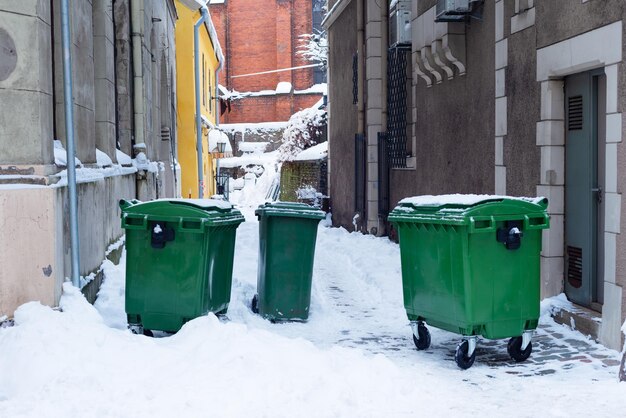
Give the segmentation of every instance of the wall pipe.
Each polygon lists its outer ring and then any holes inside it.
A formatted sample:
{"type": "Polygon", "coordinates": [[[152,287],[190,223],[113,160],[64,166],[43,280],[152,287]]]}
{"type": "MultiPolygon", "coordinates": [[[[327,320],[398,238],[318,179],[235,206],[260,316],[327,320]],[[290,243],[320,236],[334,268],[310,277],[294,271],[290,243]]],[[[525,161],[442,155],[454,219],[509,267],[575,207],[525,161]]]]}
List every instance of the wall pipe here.
{"type": "Polygon", "coordinates": [[[144,30],[144,0],[130,0],[131,26],[132,48],[133,78],[133,112],[134,128],[135,144],[145,144],[144,119],[144,87],[143,66],[142,53],[144,30]]]}
{"type": "Polygon", "coordinates": [[[65,116],[67,151],[66,162],[68,174],[69,207],[70,227],[71,257],[71,279],[74,286],[80,288],[80,260],[79,247],[77,201],[75,159],[74,125],[73,114],[73,95],[72,72],[71,49],[71,36],[68,0],[61,0],[62,45],[63,63],[64,91],[64,102],[65,116]]]}
{"type": "Polygon", "coordinates": [[[204,184],[202,142],[201,110],[200,101],[200,79],[199,74],[200,70],[199,57],[199,27],[207,20],[208,16],[207,10],[205,6],[200,8],[201,16],[194,26],[194,61],[195,83],[195,100],[196,122],[196,137],[197,159],[198,183],[199,190],[197,195],[201,200],[204,196],[204,184]]]}
{"type": "Polygon", "coordinates": [[[195,78],[196,96],[196,151],[198,162],[198,198],[200,199],[204,198],[204,173],[202,169],[202,126],[200,104],[200,61],[198,56],[200,48],[200,26],[206,21],[209,16],[205,7],[204,6],[199,9],[201,16],[193,27],[193,62],[195,78]]]}
{"type": "Polygon", "coordinates": [[[358,73],[357,80],[357,133],[361,134],[365,134],[364,95],[364,57],[364,7],[364,0],[357,0],[357,75],[358,73]]]}
{"type": "Polygon", "coordinates": [[[380,10],[381,10],[381,73],[382,85],[381,94],[382,132],[386,132],[388,125],[388,59],[389,37],[389,31],[388,27],[389,21],[389,9],[387,6],[388,3],[386,1],[382,3],[380,10]]]}

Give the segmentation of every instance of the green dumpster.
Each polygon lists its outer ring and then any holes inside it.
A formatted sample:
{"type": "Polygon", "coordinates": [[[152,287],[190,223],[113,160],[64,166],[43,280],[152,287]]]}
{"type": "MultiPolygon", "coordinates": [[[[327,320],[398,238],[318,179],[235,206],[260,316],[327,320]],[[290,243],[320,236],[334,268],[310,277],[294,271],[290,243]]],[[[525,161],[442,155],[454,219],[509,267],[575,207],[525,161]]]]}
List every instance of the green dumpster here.
{"type": "Polygon", "coordinates": [[[324,212],[302,203],[276,202],[260,206],[255,212],[259,220],[260,247],[257,281],[257,293],[252,300],[252,310],[270,321],[304,321],[308,320],[311,292],[312,274],[318,222],[326,216],[324,212]]]}
{"type": "Polygon", "coordinates": [[[163,199],[143,203],[139,201],[120,201],[122,226],[126,232],[126,296],[125,305],[129,327],[133,332],[140,333],[149,330],[178,331],[185,322],[211,312],[218,314],[226,313],[230,299],[236,229],[245,218],[226,201],[205,199],[163,199]]]}
{"type": "Polygon", "coordinates": [[[549,227],[549,217],[546,212],[548,201],[544,198],[518,198],[478,195],[443,195],[439,196],[420,196],[402,200],[388,217],[397,229],[400,244],[404,305],[413,330],[413,339],[418,349],[426,349],[430,344],[430,335],[424,323],[462,335],[463,339],[457,348],[455,359],[460,368],[467,369],[474,363],[477,336],[493,339],[510,338],[508,346],[509,355],[516,361],[526,361],[532,350],[531,337],[539,319],[541,230],[549,227]]]}

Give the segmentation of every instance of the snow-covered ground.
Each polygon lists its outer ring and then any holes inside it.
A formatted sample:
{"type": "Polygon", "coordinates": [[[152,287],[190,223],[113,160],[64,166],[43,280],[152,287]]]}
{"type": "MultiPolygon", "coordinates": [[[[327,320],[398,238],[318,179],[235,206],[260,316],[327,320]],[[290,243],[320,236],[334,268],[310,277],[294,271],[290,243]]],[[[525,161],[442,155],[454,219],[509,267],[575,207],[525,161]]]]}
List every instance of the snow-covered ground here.
{"type": "Polygon", "coordinates": [[[124,308],[124,276],[125,256],[118,267],[107,261],[103,266],[106,278],[95,307],[88,304],[79,292],[66,283],[59,312],[34,302],[21,306],[15,314],[16,327],[0,328],[0,417],[64,417],[73,416],[135,417],[139,416],[220,417],[379,417],[440,416],[444,417],[505,416],[512,417],[622,416],[626,410],[626,384],[617,383],[618,353],[604,348],[568,328],[554,323],[548,314],[551,301],[542,303],[543,315],[534,341],[537,348],[528,363],[517,364],[508,359],[504,342],[479,341],[476,364],[466,372],[458,369],[452,358],[459,336],[432,328],[432,348],[419,352],[414,347],[403,307],[399,247],[388,240],[332,228],[326,220],[319,227],[314,270],[310,320],[306,323],[273,324],[250,312],[250,300],[256,291],[258,227],[253,210],[263,199],[273,175],[268,170],[254,185],[232,194],[232,200],[239,205],[247,220],[237,231],[232,299],[226,320],[210,315],[188,322],[177,335],[154,338],[131,334],[127,329],[124,308]]]}

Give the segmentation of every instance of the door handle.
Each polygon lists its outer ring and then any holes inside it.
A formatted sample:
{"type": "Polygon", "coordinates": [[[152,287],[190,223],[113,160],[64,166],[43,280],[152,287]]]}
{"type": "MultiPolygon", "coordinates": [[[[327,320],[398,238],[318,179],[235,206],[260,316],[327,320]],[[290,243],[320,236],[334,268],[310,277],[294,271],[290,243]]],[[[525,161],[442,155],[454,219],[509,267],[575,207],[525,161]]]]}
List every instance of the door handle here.
{"type": "Polygon", "coordinates": [[[597,193],[597,201],[598,203],[602,203],[602,195],[603,191],[601,187],[596,187],[598,188],[592,188],[591,191],[597,193]]]}

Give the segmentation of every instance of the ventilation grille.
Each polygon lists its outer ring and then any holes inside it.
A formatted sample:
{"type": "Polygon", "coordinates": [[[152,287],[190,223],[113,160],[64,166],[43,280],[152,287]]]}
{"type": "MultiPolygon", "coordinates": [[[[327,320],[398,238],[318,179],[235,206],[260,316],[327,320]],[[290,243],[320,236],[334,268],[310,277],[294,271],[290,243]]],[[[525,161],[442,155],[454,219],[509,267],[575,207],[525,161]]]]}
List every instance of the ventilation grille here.
{"type": "Polygon", "coordinates": [[[574,96],[568,98],[568,130],[583,130],[583,96],[574,96]]]}
{"type": "Polygon", "coordinates": [[[580,248],[568,246],[567,249],[567,279],[569,284],[575,288],[580,288],[582,285],[582,278],[583,258],[582,249],[580,248]]]}

